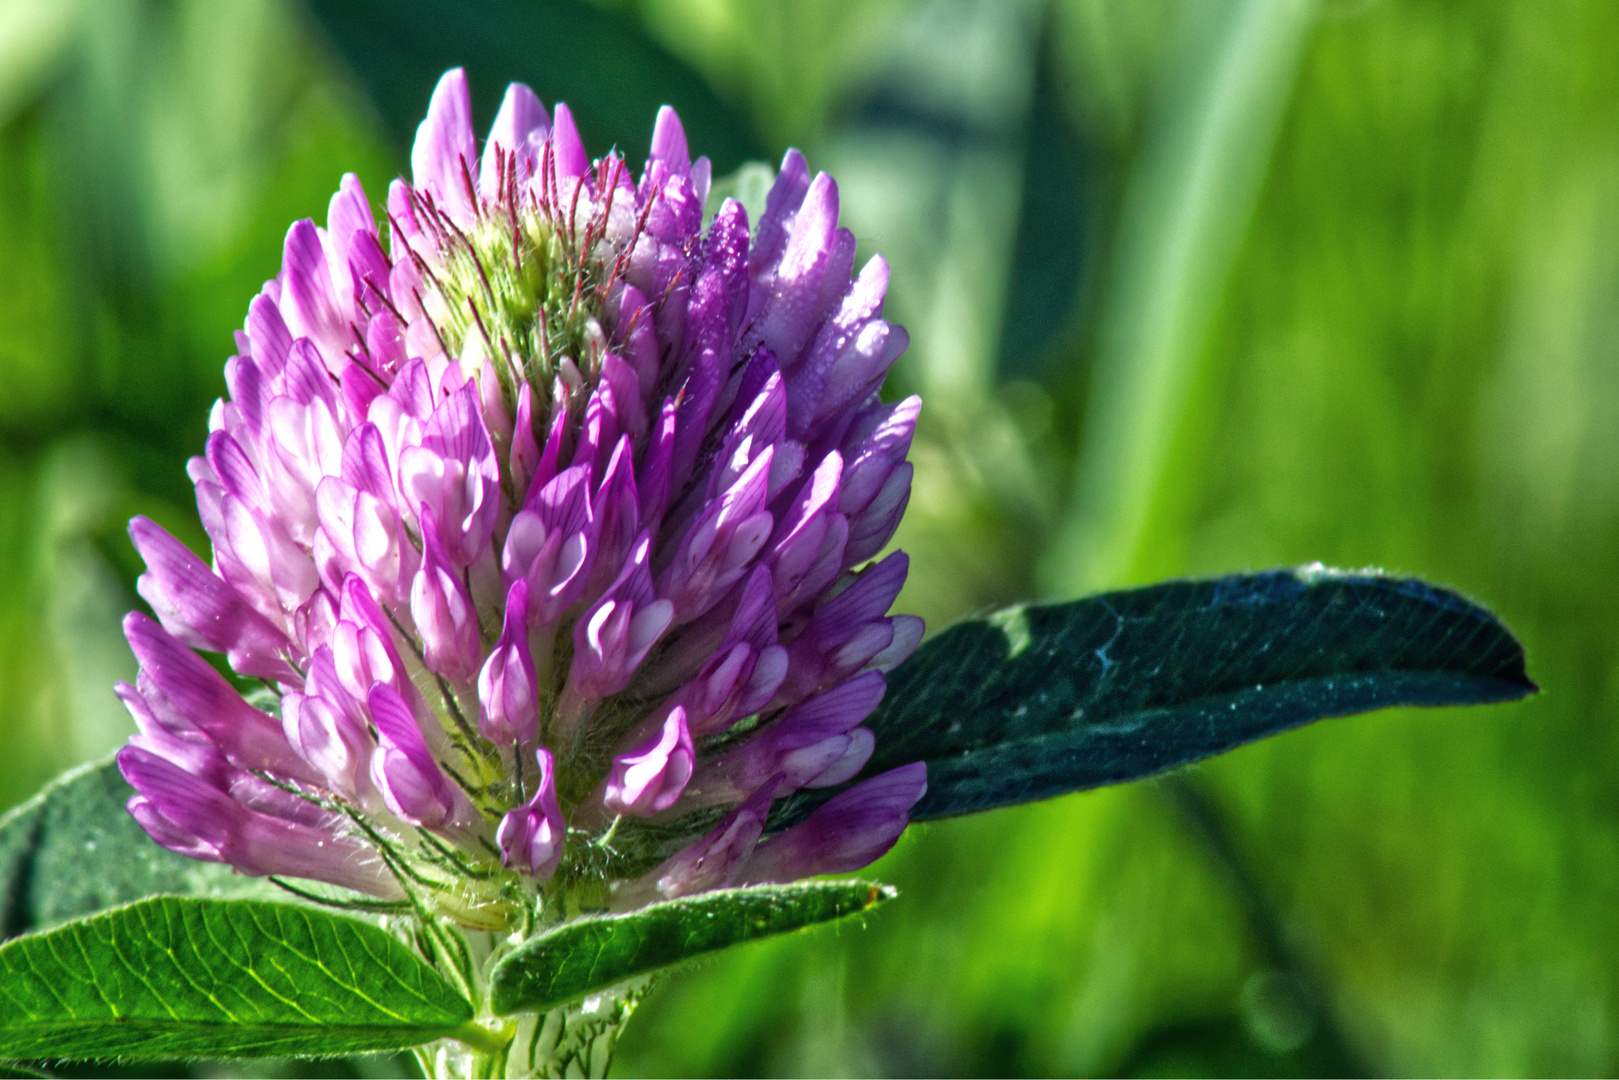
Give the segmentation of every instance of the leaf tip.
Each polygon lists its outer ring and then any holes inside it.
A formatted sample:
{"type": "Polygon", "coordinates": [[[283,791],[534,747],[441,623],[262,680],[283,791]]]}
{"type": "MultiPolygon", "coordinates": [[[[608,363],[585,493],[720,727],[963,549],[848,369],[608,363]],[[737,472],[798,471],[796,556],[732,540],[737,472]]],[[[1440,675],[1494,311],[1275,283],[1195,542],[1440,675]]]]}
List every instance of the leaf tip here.
{"type": "Polygon", "coordinates": [[[875,882],[870,883],[861,911],[869,910],[898,896],[898,890],[894,886],[875,882]]]}

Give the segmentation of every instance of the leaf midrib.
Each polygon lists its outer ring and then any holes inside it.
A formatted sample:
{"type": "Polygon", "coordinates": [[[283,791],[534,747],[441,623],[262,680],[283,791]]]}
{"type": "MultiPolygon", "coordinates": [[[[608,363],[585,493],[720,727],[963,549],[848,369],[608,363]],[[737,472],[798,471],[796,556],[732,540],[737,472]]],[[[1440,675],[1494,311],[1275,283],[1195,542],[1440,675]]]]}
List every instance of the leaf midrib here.
{"type": "Polygon", "coordinates": [[[197,1021],[127,1016],[29,1020],[18,1023],[0,1023],[0,1042],[7,1034],[43,1032],[58,1029],[80,1032],[98,1029],[129,1031],[134,1029],[183,1033],[217,1029],[235,1032],[274,1032],[301,1033],[306,1036],[312,1032],[367,1035],[400,1032],[434,1032],[449,1034],[462,1030],[466,1022],[449,1021],[443,1024],[420,1025],[400,1024],[378,1025],[335,1024],[315,1022],[293,1023],[237,1022],[226,1019],[197,1021]]]}

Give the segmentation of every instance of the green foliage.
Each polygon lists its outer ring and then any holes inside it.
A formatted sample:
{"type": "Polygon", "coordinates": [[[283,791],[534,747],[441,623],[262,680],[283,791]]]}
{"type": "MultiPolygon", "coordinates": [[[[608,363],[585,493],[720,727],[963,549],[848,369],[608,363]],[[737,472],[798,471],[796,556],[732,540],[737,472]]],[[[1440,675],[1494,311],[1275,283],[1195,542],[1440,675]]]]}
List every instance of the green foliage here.
{"type": "Polygon", "coordinates": [[[719,891],[654,904],[630,913],[579,919],[527,941],[501,960],[491,974],[492,1005],[497,1014],[507,1014],[520,1010],[544,1011],[629,979],[717,950],[866,912],[896,895],[893,888],[861,881],[831,881],[759,886],[719,891]]]}
{"type": "Polygon", "coordinates": [[[308,6],[347,64],[362,81],[400,146],[409,147],[433,86],[446,68],[466,67],[477,111],[492,118],[508,82],[524,81],[547,103],[566,100],[592,153],[617,145],[634,164],[649,138],[656,111],[664,103],[677,107],[695,155],[708,154],[719,172],[728,172],[761,151],[751,132],[708,84],[646,34],[634,19],[581,0],[554,0],[542,6],[515,0],[482,0],[474,4],[434,0],[310,0],[308,6]],[[612,81],[611,94],[593,89],[604,77],[612,81]]]}
{"type": "MultiPolygon", "coordinates": [[[[1212,845],[1167,783],[1132,785],[919,828],[875,871],[907,893],[862,935],[785,936],[714,957],[650,994],[630,1028],[619,1063],[628,1074],[989,1074],[1612,1073],[1619,1044],[1615,728],[1619,585],[1619,150],[1619,24],[1611,5],[1323,0],[1295,41],[1260,35],[1264,54],[1220,51],[1264,5],[1152,0],[630,0],[605,5],[445,4],[429,32],[472,68],[481,125],[504,83],[532,58],[541,95],[577,106],[592,143],[641,152],[656,102],[671,99],[720,170],[754,152],[699,126],[687,74],[643,80],[636,64],[599,75],[630,27],[695,66],[776,153],[792,142],[839,178],[848,224],[894,266],[889,311],[913,333],[893,388],[926,390],[914,499],[898,542],[914,559],[900,608],[938,625],[1033,596],[1103,588],[1313,560],[1416,573],[1487,601],[1522,634],[1548,693],[1530,703],[1448,714],[1399,712],[1312,728],[1230,754],[1191,773],[1230,843],[1212,845]],[[1128,506],[1096,553],[1053,545],[1078,535],[1075,492],[1128,506]],[[1155,383],[1131,382],[1122,345],[1157,341],[1128,311],[1167,312],[1155,383]],[[1093,432],[1105,367],[1136,409],[1108,440],[1093,432]],[[1162,164],[1201,146],[1219,167],[1202,190],[1162,164]],[[1319,986],[1291,1013],[1266,987],[1319,986]],[[1102,440],[1120,450],[1108,470],[1079,459],[1102,440]],[[1343,1033],[1359,1069],[1320,1051],[1343,1033]],[[1233,111],[1216,90],[1243,86],[1253,107],[1233,111]],[[1183,235],[1195,275],[1160,242],[1183,235]],[[1268,920],[1282,951],[1259,945],[1268,920]]],[[[436,72],[432,54],[387,71],[391,19],[356,22],[373,45],[375,75],[347,81],[294,0],[155,0],[118,5],[18,0],[0,30],[0,694],[8,709],[0,788],[9,803],[117,742],[117,621],[139,568],[121,524],[145,511],[205,552],[184,475],[250,295],[275,268],[288,221],[323,212],[341,171],[355,168],[376,197],[397,169],[436,72]]]]}
{"type": "MultiPolygon", "coordinates": [[[[911,814],[918,821],[986,810],[1152,775],[1318,719],[1398,705],[1453,705],[1515,700],[1533,692],[1521,646],[1492,614],[1456,595],[1409,579],[1343,574],[1306,566],[1301,570],[1166,584],[1052,605],[1022,605],[952,627],[927,643],[888,676],[888,694],[867,723],[877,736],[877,751],[852,783],[914,760],[928,762],[928,791],[911,814]]],[[[799,819],[833,792],[802,792],[776,819],[778,828],[799,819]]]]}
{"type": "MultiPolygon", "coordinates": [[[[1263,157],[1250,202],[1220,197],[1198,212],[1237,225],[1224,259],[1191,280],[1202,316],[1175,307],[1180,382],[1137,421],[1167,445],[1121,443],[1158,464],[1135,480],[1147,512],[1084,590],[1319,560],[1421,575],[1484,601],[1521,635],[1544,694],[1524,703],[1454,711],[1393,710],[1350,723],[1316,725],[1207,762],[1192,772],[1232,841],[1222,855],[1155,782],[924,826],[873,870],[907,898],[857,940],[813,949],[789,940],[723,958],[648,995],[620,1051],[628,1074],[1291,1075],[1352,1067],[1317,1054],[1333,1030],[1346,1038],[1362,1073],[1610,1073],[1619,1047],[1617,817],[1619,602],[1619,152],[1618,12],[1606,5],[1327,2],[1312,5],[1291,76],[1271,86],[1281,112],[1270,143],[1232,152],[1263,157]],[[1277,973],[1321,987],[1301,1047],[1278,1052],[1258,987],[1277,973]],[[1266,953],[1235,881],[1282,932],[1283,956],[1266,953]]],[[[977,58],[1004,44],[985,12],[1018,5],[905,5],[886,31],[838,42],[856,56],[810,160],[837,173],[855,232],[894,264],[890,308],[914,335],[898,378],[926,390],[915,494],[898,538],[914,569],[898,605],[938,625],[1044,593],[1056,600],[1081,590],[1066,555],[1043,562],[1069,520],[1100,373],[1101,325],[1118,325],[1125,265],[1143,265],[1121,212],[1157,174],[1147,160],[1218,104],[1185,89],[1221,41],[1209,22],[1254,6],[1161,0],[1054,0],[1046,32],[1014,36],[1008,66],[1059,68],[1000,132],[1012,161],[1033,160],[1017,135],[1035,115],[1065,117],[1081,151],[1073,168],[1038,173],[1046,206],[1064,196],[1080,205],[1084,252],[1069,325],[1047,354],[1000,367],[1016,380],[970,385],[961,424],[944,417],[943,372],[998,359],[929,305],[939,268],[953,266],[952,210],[978,223],[972,252],[996,251],[996,207],[931,199],[961,159],[919,154],[923,139],[943,131],[943,92],[911,95],[911,111],[874,127],[871,85],[935,38],[973,39],[977,58]]],[[[710,24],[793,23],[787,6],[724,0],[641,0],[671,36],[703,41],[710,24]]],[[[836,36],[777,47],[767,33],[736,47],[761,72],[800,62],[836,36]]],[[[1175,236],[1195,203],[1166,200],[1131,217],[1175,236]]],[[[965,47],[947,77],[962,87],[1016,85],[975,79],[965,47]]],[[[992,319],[1008,280],[991,276],[992,319]]]]}
{"type": "Polygon", "coordinates": [[[487,1049],[494,1037],[472,1024],[473,1008],[457,990],[396,939],[372,925],[304,908],[259,902],[155,898],[0,946],[0,994],[6,1002],[0,1021],[0,1056],[16,1059],[137,1060],[214,1056],[324,1055],[403,1048],[454,1035],[487,1049]]]}
{"type": "Polygon", "coordinates": [[[76,768],[0,818],[0,895],[6,898],[1,934],[10,937],[153,895],[232,896],[273,893],[273,887],[257,879],[246,878],[219,864],[203,863],[173,853],[153,842],[125,811],[124,805],[133,792],[111,761],[76,768]]]}
{"type": "Polygon", "coordinates": [[[0,762],[0,788],[8,804],[29,796],[56,772],[109,753],[134,730],[110,686],[135,674],[118,619],[138,602],[132,587],[140,565],[123,531],[129,516],[145,512],[205,552],[183,464],[205,435],[208,404],[222,391],[221,368],[252,293],[277,266],[282,239],[292,218],[323,213],[341,171],[352,168],[378,191],[394,170],[349,93],[314,50],[298,14],[278,0],[140,2],[114,7],[21,0],[0,17],[0,247],[0,525],[0,698],[7,702],[7,754],[0,762]]]}

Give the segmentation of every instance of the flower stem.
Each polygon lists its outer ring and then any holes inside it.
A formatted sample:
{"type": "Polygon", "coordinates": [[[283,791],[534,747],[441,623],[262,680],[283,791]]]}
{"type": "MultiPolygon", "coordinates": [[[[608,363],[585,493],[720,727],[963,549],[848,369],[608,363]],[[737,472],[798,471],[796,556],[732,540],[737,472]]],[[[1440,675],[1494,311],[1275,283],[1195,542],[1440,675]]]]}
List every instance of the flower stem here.
{"type": "Polygon", "coordinates": [[[452,1033],[453,1037],[471,1047],[481,1054],[492,1058],[502,1055],[510,1044],[515,1031],[515,1025],[507,1023],[497,1032],[475,1022],[469,1022],[452,1033]]]}

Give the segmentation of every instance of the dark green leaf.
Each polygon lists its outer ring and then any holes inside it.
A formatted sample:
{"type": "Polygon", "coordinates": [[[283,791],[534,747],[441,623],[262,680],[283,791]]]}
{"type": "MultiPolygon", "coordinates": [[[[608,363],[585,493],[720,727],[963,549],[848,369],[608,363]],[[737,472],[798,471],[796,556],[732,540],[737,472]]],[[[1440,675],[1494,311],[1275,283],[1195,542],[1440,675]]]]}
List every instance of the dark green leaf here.
{"type": "MultiPolygon", "coordinates": [[[[1201,581],[1179,581],[1057,604],[1020,606],[956,625],[929,641],[889,675],[886,699],[867,723],[877,734],[877,750],[857,780],[917,759],[928,763],[928,791],[912,813],[913,820],[947,817],[1145,777],[1319,719],[1399,705],[1455,705],[1515,700],[1534,692],[1520,644],[1492,613],[1456,594],[1415,580],[1328,571],[1314,567],[1201,581]]],[[[771,827],[786,827],[836,791],[805,792],[782,807],[771,827]]]]}
{"type": "Polygon", "coordinates": [[[1003,380],[1036,379],[1050,375],[1053,346],[1065,331],[1078,295],[1083,262],[1096,253],[1096,239],[1089,234],[1082,216],[1085,199],[1100,193],[1086,188],[1087,180],[1099,189],[1085,167],[1093,165],[1060,98],[1071,78],[1061,67],[1054,40],[1055,19],[1049,16],[1040,40],[1028,116],[1022,192],[1018,202],[1018,218],[1000,333],[996,370],[1003,380]]]}
{"type": "Polygon", "coordinates": [[[398,144],[409,148],[437,78],[449,67],[467,68],[479,124],[491,121],[508,82],[525,81],[547,104],[566,100],[593,155],[616,144],[634,166],[644,157],[658,106],[667,103],[678,109],[694,155],[707,154],[720,174],[731,171],[748,158],[766,157],[750,129],[698,74],[650,38],[632,15],[579,0],[552,0],[544,4],[511,0],[308,0],[308,7],[365,88],[398,144]]]}
{"type": "Polygon", "coordinates": [[[160,897],[51,930],[18,938],[0,948],[0,1057],[15,1059],[142,1059],[334,1054],[403,1048],[452,1035],[487,1047],[493,1036],[472,1024],[473,1008],[454,987],[392,936],[371,924],[294,905],[160,897]]]}
{"type": "Polygon", "coordinates": [[[239,875],[224,865],[200,862],[168,851],[149,839],[124,809],[133,792],[111,761],[87,765],[63,775],[30,800],[0,817],[0,897],[5,898],[0,931],[8,937],[160,893],[220,897],[270,894],[273,885],[239,875]]]}
{"type": "Polygon", "coordinates": [[[502,1015],[521,1010],[543,1011],[630,978],[721,948],[864,912],[896,895],[891,887],[853,880],[799,883],[717,891],[652,905],[627,914],[580,919],[522,944],[496,966],[490,979],[493,1009],[502,1015]]]}

